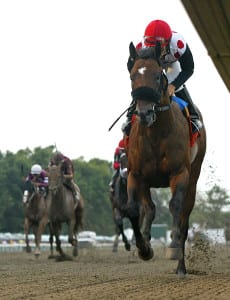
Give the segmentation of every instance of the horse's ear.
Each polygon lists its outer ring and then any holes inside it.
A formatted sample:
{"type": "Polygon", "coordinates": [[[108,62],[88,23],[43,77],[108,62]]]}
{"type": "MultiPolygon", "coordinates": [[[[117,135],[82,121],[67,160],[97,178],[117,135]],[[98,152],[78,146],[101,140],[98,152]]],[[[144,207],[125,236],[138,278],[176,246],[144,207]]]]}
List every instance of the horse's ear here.
{"type": "Polygon", "coordinates": [[[129,72],[131,72],[132,69],[136,58],[137,56],[136,48],[135,47],[132,41],[129,46],[129,54],[130,54],[128,59],[127,66],[129,72]]]}
{"type": "Polygon", "coordinates": [[[161,46],[160,42],[157,41],[156,43],[155,50],[155,55],[157,60],[159,61],[159,59],[161,55],[161,46]]]}
{"type": "Polygon", "coordinates": [[[131,57],[135,59],[137,55],[136,49],[132,41],[129,46],[129,52],[131,57]]]}

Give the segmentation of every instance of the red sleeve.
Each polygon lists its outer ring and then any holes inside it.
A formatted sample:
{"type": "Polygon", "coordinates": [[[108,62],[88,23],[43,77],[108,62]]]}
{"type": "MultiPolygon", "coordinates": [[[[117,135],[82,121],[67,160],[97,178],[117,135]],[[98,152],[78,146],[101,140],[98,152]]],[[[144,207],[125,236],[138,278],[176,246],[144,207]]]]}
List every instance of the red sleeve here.
{"type": "Polygon", "coordinates": [[[119,170],[120,164],[120,163],[116,161],[113,163],[113,168],[117,170],[118,168],[119,170]]]}
{"type": "Polygon", "coordinates": [[[119,154],[120,150],[120,148],[118,146],[115,150],[114,156],[115,155],[119,154]]]}

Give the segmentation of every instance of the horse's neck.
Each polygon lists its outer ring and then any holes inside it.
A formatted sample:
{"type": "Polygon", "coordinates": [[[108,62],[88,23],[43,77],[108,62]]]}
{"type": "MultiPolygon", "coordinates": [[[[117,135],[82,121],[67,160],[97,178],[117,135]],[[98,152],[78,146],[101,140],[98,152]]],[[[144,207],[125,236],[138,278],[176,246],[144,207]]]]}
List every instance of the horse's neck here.
{"type": "Polygon", "coordinates": [[[40,202],[41,195],[39,193],[33,192],[30,194],[30,198],[29,196],[31,207],[35,208],[35,209],[39,206],[40,202]]]}
{"type": "Polygon", "coordinates": [[[159,110],[162,108],[169,107],[168,109],[161,111],[158,111],[157,114],[157,119],[155,123],[154,124],[156,127],[158,132],[164,131],[163,132],[170,130],[171,129],[172,129],[175,119],[174,113],[173,110],[170,99],[168,95],[166,95],[161,98],[161,102],[159,106],[158,107],[159,110]]]}

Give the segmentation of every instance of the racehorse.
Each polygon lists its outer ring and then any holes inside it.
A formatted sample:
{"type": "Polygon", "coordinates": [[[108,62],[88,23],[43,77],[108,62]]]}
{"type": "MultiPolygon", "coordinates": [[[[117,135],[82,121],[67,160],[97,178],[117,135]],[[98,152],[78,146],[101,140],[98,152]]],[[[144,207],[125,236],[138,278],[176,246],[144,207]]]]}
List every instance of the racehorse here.
{"type": "Polygon", "coordinates": [[[35,183],[31,182],[28,182],[28,189],[29,193],[27,203],[25,203],[25,209],[24,207],[25,212],[24,227],[26,247],[26,250],[28,253],[31,252],[31,247],[30,247],[28,235],[31,228],[32,228],[34,236],[35,236],[35,257],[39,257],[40,253],[40,246],[42,233],[43,233],[47,224],[48,220],[46,208],[46,203],[44,195],[44,191],[41,191],[39,187],[35,183]]]}
{"type": "Polygon", "coordinates": [[[49,167],[48,174],[49,184],[48,188],[47,203],[47,208],[49,221],[50,237],[50,258],[54,258],[53,249],[53,237],[55,236],[56,247],[56,251],[60,254],[57,258],[57,260],[71,260],[72,258],[65,254],[62,248],[61,243],[60,236],[62,229],[62,225],[63,223],[67,224],[68,228],[68,241],[73,247],[73,253],[72,251],[74,257],[78,255],[78,247],[77,234],[83,225],[83,211],[84,201],[82,196],[80,194],[80,200],[76,204],[72,192],[65,184],[64,176],[62,173],[61,168],[62,164],[57,165],[53,165],[49,167]]]}
{"type": "Polygon", "coordinates": [[[125,245],[125,249],[128,251],[132,250],[131,249],[131,245],[126,236],[124,232],[123,221],[124,218],[127,218],[126,207],[128,198],[127,193],[127,155],[123,152],[120,157],[120,165],[119,174],[115,182],[114,186],[114,190],[112,193],[110,190],[110,198],[112,209],[113,218],[115,226],[115,239],[113,245],[113,252],[118,252],[119,236],[122,235],[122,239],[125,245]]]}
{"type": "Polygon", "coordinates": [[[196,187],[206,150],[206,137],[205,126],[200,130],[192,148],[190,144],[192,133],[188,115],[184,115],[178,104],[171,100],[167,90],[168,82],[160,61],[161,49],[158,43],[155,48],[147,48],[137,51],[131,42],[129,48],[130,58],[133,63],[130,73],[132,96],[136,103],[136,119],[133,123],[130,134],[127,147],[128,159],[128,178],[127,185],[128,199],[127,210],[134,231],[139,257],[144,260],[152,259],[154,253],[150,243],[151,235],[151,225],[155,217],[155,203],[151,201],[150,188],[162,188],[170,187],[172,196],[169,204],[169,208],[172,215],[172,221],[171,242],[166,252],[166,258],[178,260],[176,273],[182,277],[186,275],[185,256],[185,242],[187,238],[189,223],[189,217],[195,203],[196,187]],[[139,224],[139,207],[140,203],[145,208],[144,225],[141,231],[139,224]]]}

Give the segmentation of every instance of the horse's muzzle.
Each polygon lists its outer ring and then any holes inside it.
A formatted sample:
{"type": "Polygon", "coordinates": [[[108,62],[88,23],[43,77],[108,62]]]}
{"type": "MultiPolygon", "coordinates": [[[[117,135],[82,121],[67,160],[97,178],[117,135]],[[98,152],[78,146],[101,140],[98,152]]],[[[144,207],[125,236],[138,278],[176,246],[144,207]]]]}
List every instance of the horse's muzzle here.
{"type": "Polygon", "coordinates": [[[132,97],[135,101],[140,100],[142,100],[148,102],[152,102],[156,104],[159,104],[160,102],[161,96],[160,92],[157,91],[152,88],[148,87],[140,87],[136,89],[134,89],[131,93],[132,97]]]}
{"type": "Polygon", "coordinates": [[[145,126],[150,127],[156,120],[156,115],[154,111],[155,110],[149,110],[146,112],[140,112],[136,114],[138,115],[140,119],[140,123],[143,125],[147,125],[145,126]]]}

